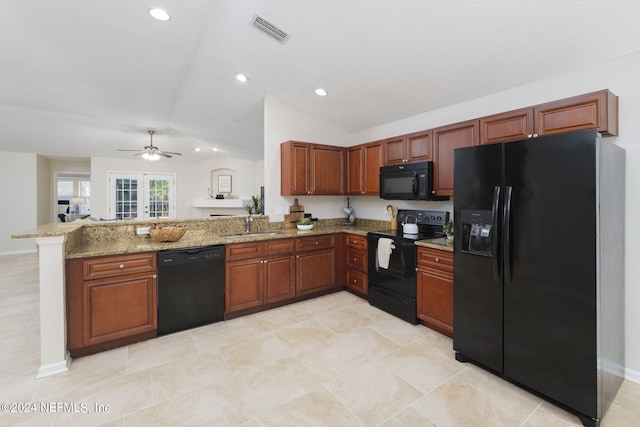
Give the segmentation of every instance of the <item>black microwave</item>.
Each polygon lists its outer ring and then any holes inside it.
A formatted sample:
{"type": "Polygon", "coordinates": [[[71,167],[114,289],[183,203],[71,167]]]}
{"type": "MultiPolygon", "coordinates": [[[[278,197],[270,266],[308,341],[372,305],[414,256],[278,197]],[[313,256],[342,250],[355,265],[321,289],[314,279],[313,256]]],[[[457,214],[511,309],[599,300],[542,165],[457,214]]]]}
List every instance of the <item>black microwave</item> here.
{"type": "Polygon", "coordinates": [[[429,161],[422,162],[406,163],[388,166],[384,166],[380,168],[380,198],[390,200],[447,200],[449,197],[433,197],[433,162],[429,161]]]}

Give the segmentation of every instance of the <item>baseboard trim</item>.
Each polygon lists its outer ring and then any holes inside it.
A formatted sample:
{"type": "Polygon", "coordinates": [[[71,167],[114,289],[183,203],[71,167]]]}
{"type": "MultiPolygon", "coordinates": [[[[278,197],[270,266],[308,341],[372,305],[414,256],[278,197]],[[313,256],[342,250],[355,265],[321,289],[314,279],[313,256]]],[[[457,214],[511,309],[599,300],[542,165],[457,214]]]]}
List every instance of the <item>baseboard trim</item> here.
{"type": "Polygon", "coordinates": [[[68,353],[63,361],[62,361],[47,365],[44,365],[39,368],[36,378],[37,379],[49,376],[63,372],[68,371],[71,363],[71,359],[68,353]]]}
{"type": "Polygon", "coordinates": [[[6,251],[0,251],[0,256],[7,255],[30,254],[28,253],[36,253],[39,251],[36,249],[30,249],[26,250],[6,251]]]}
{"type": "Polygon", "coordinates": [[[638,371],[627,368],[625,368],[625,379],[632,382],[639,384],[640,384],[640,372],[638,371]]]}

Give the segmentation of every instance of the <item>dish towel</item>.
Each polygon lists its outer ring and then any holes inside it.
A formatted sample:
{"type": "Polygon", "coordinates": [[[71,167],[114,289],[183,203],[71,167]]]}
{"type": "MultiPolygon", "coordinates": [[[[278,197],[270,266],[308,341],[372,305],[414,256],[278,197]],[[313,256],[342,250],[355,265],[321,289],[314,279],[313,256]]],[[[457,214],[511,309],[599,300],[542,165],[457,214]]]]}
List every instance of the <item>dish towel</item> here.
{"type": "Polygon", "coordinates": [[[377,248],[378,265],[380,268],[387,269],[389,264],[390,255],[392,250],[395,246],[392,239],[386,238],[379,238],[377,248]]]}

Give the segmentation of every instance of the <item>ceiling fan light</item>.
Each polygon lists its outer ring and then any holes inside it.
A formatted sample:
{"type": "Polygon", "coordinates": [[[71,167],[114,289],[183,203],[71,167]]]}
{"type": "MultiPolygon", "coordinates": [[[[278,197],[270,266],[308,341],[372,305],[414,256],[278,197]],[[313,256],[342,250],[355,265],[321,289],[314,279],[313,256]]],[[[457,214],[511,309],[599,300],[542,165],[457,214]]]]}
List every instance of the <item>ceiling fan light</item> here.
{"type": "Polygon", "coordinates": [[[156,161],[160,159],[160,155],[155,153],[153,153],[149,155],[148,158],[149,161],[156,161]]]}
{"type": "Polygon", "coordinates": [[[143,152],[142,157],[145,160],[149,160],[150,155],[148,154],[150,153],[144,153],[143,152]]]}

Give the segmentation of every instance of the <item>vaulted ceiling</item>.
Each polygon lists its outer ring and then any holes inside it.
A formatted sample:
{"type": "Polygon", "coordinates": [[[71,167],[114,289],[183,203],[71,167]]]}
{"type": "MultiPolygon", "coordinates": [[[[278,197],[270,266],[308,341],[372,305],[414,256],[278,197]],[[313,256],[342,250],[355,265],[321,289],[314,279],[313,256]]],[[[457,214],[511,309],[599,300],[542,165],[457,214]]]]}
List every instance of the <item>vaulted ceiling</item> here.
{"type": "Polygon", "coordinates": [[[184,161],[195,161],[221,154],[259,160],[263,154],[263,97],[269,94],[345,130],[356,131],[481,96],[640,51],[640,2],[629,0],[494,0],[478,2],[459,2],[440,0],[113,0],[7,0],[0,3],[0,151],[16,151],[68,156],[131,157],[131,153],[116,150],[141,148],[150,141],[146,129],[156,129],[154,144],[168,151],[182,152],[184,161]],[[256,13],[291,35],[285,43],[277,42],[251,25],[256,13]],[[172,16],[168,22],[156,21],[146,12],[153,7],[162,7],[172,16]],[[320,86],[330,93],[322,98],[313,92],[320,86]],[[234,79],[239,72],[250,78],[245,84],[234,79]]]}

